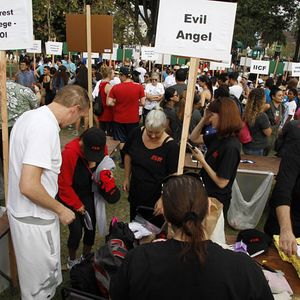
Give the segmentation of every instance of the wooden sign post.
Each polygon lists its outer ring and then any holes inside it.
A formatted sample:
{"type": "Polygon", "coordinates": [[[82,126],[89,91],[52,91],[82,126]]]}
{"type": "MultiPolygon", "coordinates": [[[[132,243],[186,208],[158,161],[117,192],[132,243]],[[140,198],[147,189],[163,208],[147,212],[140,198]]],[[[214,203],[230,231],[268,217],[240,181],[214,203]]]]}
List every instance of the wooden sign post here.
{"type": "Polygon", "coordinates": [[[91,31],[91,16],[90,5],[86,5],[86,20],[87,40],[87,49],[88,59],[87,63],[88,75],[88,93],[90,100],[89,119],[89,127],[93,127],[93,105],[92,98],[93,100],[92,93],[92,69],[91,56],[92,50],[91,31]]]}
{"type": "Polygon", "coordinates": [[[186,99],[185,107],[183,124],[181,140],[180,147],[180,151],[178,165],[177,174],[182,174],[183,172],[185,157],[186,149],[186,145],[189,133],[189,127],[192,111],[195,91],[195,87],[197,76],[198,69],[199,65],[199,58],[191,58],[190,64],[189,75],[186,99]]]}

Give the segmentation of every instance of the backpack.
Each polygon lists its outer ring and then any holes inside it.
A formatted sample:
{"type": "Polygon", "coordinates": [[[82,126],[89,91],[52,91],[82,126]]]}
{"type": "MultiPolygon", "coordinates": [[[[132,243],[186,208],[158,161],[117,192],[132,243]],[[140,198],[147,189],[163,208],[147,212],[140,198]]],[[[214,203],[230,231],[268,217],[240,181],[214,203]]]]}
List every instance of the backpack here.
{"type": "Polygon", "coordinates": [[[121,265],[128,251],[126,245],[122,240],[118,239],[111,239],[95,253],[93,264],[97,284],[102,297],[109,299],[109,293],[110,279],[116,272],[121,265]]]}
{"type": "Polygon", "coordinates": [[[102,101],[101,93],[99,92],[97,97],[94,99],[93,106],[93,113],[97,116],[101,116],[104,110],[103,104],[102,101]]]}
{"type": "Polygon", "coordinates": [[[92,253],[91,253],[80,263],[72,267],[70,271],[70,281],[72,288],[85,292],[100,296],[100,293],[98,288],[94,270],[93,265],[94,254],[92,253]]]}

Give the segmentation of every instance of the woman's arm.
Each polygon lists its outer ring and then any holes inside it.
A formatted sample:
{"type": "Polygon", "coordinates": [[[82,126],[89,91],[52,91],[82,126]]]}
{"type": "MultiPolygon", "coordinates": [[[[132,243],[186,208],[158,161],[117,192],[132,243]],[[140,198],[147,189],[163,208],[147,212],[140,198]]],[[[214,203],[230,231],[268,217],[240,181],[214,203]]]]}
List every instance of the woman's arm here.
{"type": "Polygon", "coordinates": [[[123,189],[125,192],[129,192],[130,179],[131,171],[131,159],[130,155],[126,154],[125,153],[124,162],[124,166],[125,176],[123,184],[123,189]]]}
{"type": "Polygon", "coordinates": [[[203,117],[193,130],[190,135],[189,138],[193,143],[198,144],[204,144],[203,135],[204,134],[201,134],[203,128],[205,124],[205,118],[203,117]]]}
{"type": "Polygon", "coordinates": [[[224,188],[228,185],[229,181],[229,180],[218,176],[217,174],[210,166],[206,161],[204,156],[201,151],[197,148],[196,147],[193,151],[192,149],[193,154],[200,163],[205,170],[209,176],[219,188],[224,188]]]}

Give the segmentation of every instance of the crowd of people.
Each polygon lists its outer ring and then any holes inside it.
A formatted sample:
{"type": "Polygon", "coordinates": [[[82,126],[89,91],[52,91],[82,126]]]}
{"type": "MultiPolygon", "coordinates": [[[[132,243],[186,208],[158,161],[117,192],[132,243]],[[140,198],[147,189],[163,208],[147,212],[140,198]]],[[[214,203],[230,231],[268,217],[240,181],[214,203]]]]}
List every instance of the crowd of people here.
{"type": "Polygon", "coordinates": [[[134,67],[129,60],[111,68],[104,63],[92,66],[93,98],[101,97],[102,113],[94,116],[94,127],[88,129],[88,113],[89,105],[87,67],[79,60],[74,62],[65,55],[52,66],[47,58],[40,62],[37,69],[33,72],[28,56],[21,61],[14,81],[7,80],[8,109],[10,138],[8,213],[18,269],[22,299],[51,299],[61,281],[59,222],[70,227],[67,244],[69,255],[66,267],[70,269],[92,252],[98,219],[94,193],[96,189],[105,197],[113,197],[112,203],[121,197],[112,176],[113,163],[98,169],[107,156],[106,137],[111,136],[120,142],[120,166],[125,172],[123,187],[130,205],[130,221],[134,220],[140,206],[152,209],[155,215],[163,214],[175,234],[170,241],[138,247],[129,254],[111,285],[111,299],[156,299],[193,298],[196,292],[209,299],[273,299],[261,270],[247,256],[226,251],[207,239],[202,224],[212,201],[220,203],[225,217],[230,204],[233,183],[235,179],[242,150],[245,154],[262,156],[277,153],[282,159],[274,190],[270,202],[270,212],[265,228],[267,235],[280,234],[280,247],[289,255],[297,252],[296,237],[300,237],[300,208],[298,198],[300,191],[299,144],[300,134],[300,96],[297,79],[269,78],[255,82],[250,81],[247,73],[221,72],[215,76],[208,72],[203,72],[197,77],[189,133],[189,150],[202,166],[200,174],[176,176],[187,93],[188,67],[178,65],[162,70],[156,67],[148,73],[142,60],[134,67]],[[75,138],[67,144],[61,154],[59,130],[73,124],[75,138]],[[252,140],[241,144],[240,132],[246,125],[252,140]],[[181,290],[181,273],[189,274],[181,290]],[[81,238],[83,242],[82,256],[77,254],[81,238]],[[35,248],[34,265],[30,254],[33,244],[35,248]],[[235,264],[243,265],[241,269],[231,268],[235,264]],[[82,118],[84,130],[80,135],[82,118]]]}

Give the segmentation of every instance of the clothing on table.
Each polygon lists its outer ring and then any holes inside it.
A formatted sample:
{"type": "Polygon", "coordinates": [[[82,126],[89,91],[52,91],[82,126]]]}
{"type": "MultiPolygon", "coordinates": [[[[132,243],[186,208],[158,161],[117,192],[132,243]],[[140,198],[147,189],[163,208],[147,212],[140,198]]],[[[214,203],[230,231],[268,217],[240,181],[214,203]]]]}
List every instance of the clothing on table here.
{"type": "Polygon", "coordinates": [[[139,299],[148,300],[193,300],[197,298],[206,300],[271,300],[273,297],[267,282],[262,271],[250,257],[243,253],[236,253],[230,250],[226,250],[209,240],[204,242],[206,247],[207,253],[204,266],[200,265],[198,258],[195,254],[191,253],[186,254],[186,259],[181,258],[181,254],[185,243],[172,239],[164,242],[151,243],[139,246],[130,251],[125,258],[125,260],[113,278],[112,276],[110,287],[111,300],[135,300],[139,299]]]}
{"type": "Polygon", "coordinates": [[[213,134],[204,136],[204,142],[207,148],[207,152],[205,156],[205,159],[209,166],[215,171],[217,176],[229,180],[229,182],[226,187],[222,188],[218,187],[216,183],[212,180],[203,167],[200,173],[202,178],[209,197],[213,197],[220,201],[224,206],[225,211],[228,209],[231,197],[233,183],[236,176],[237,170],[240,160],[240,153],[241,145],[237,137],[233,136],[227,137],[220,137],[217,133],[213,134]]]}
{"type": "Polygon", "coordinates": [[[252,138],[252,142],[243,145],[243,150],[245,154],[247,154],[252,155],[248,152],[254,151],[263,153],[263,150],[267,147],[268,143],[268,139],[266,135],[264,134],[263,130],[267,129],[271,127],[270,122],[266,113],[262,112],[257,117],[253,125],[248,125],[252,138]]]}
{"type": "Polygon", "coordinates": [[[22,299],[32,299],[32,294],[36,295],[37,299],[45,299],[55,293],[55,289],[61,282],[60,249],[60,244],[59,223],[55,213],[36,204],[23,195],[18,187],[19,186],[22,169],[24,164],[42,168],[41,182],[47,193],[54,198],[58,191],[57,180],[60,170],[61,160],[60,139],[59,134],[60,128],[56,118],[47,105],[35,110],[25,112],[16,122],[12,130],[10,138],[8,201],[7,206],[11,221],[10,226],[14,248],[15,249],[22,299]],[[32,263],[25,263],[23,258],[32,255],[32,248],[37,253],[37,265],[40,270],[35,273],[32,263]],[[25,218],[30,226],[23,225],[25,218]],[[44,223],[49,226],[46,233],[45,227],[44,223]],[[32,234],[32,232],[40,232],[40,234],[32,234]],[[51,235],[47,232],[51,231],[51,235]]]}
{"type": "Polygon", "coordinates": [[[154,149],[149,149],[143,144],[142,136],[145,129],[140,127],[133,130],[129,137],[129,138],[124,147],[123,151],[131,157],[131,175],[128,200],[129,200],[131,208],[131,221],[135,215],[135,210],[137,206],[141,205],[153,207],[161,195],[161,181],[168,175],[175,173],[177,170],[179,151],[179,147],[174,140],[170,140],[170,136],[166,138],[162,145],[154,149]]]}
{"type": "Polygon", "coordinates": [[[280,229],[277,218],[276,213],[276,207],[283,205],[290,206],[291,212],[291,217],[293,232],[296,237],[300,237],[300,167],[300,147],[299,143],[295,142],[289,147],[289,151],[288,155],[283,156],[280,164],[279,171],[276,177],[276,182],[269,202],[270,206],[270,211],[265,227],[265,232],[271,236],[280,233],[280,229]]]}

